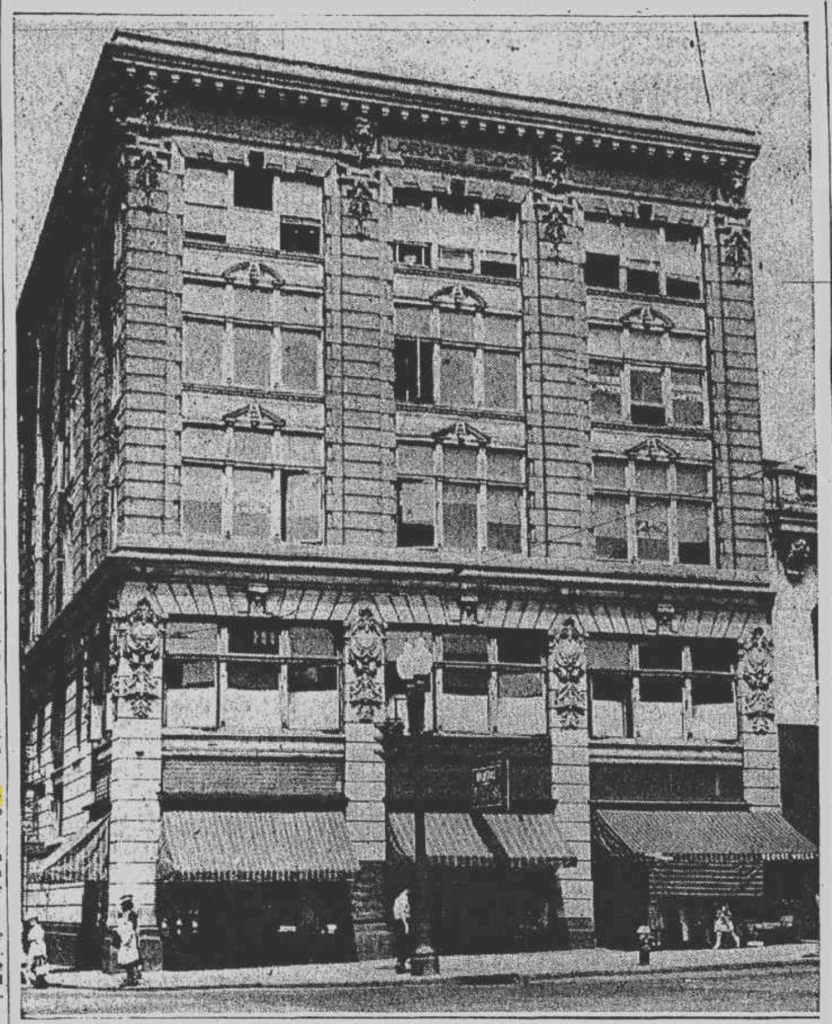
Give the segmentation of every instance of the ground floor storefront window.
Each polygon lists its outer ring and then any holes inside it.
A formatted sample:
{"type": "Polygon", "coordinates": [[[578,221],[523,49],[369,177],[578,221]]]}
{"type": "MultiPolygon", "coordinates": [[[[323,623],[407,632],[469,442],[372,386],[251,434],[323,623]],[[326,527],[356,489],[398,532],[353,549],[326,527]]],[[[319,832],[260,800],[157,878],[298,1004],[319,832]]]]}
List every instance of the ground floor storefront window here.
{"type": "Polygon", "coordinates": [[[299,882],[271,883],[194,883],[161,885],[158,896],[158,912],[165,969],[194,969],[200,967],[218,967],[260,966],[286,963],[335,961],[349,959],[353,953],[347,882],[299,882]]]}

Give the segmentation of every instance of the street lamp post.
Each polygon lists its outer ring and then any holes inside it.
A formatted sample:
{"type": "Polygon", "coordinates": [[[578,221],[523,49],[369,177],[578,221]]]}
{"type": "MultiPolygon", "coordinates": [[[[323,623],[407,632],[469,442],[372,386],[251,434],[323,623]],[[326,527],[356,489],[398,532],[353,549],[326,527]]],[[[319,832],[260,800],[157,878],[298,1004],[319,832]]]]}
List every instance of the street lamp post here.
{"type": "Polygon", "coordinates": [[[399,676],[406,684],[410,735],[414,738],[414,773],[413,777],[414,807],[414,875],[411,893],[411,912],[415,947],[411,956],[411,974],[415,976],[437,975],[440,970],[439,959],[431,940],[431,916],[425,831],[424,765],[425,699],[433,667],[433,654],[422,637],[413,642],[408,640],[396,663],[399,676]]]}

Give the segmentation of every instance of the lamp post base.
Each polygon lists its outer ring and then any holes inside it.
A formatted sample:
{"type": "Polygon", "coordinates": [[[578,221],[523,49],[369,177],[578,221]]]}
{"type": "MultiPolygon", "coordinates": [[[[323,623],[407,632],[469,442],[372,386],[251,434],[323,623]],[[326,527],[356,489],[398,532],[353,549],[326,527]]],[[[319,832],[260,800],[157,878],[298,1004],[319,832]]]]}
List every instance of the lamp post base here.
{"type": "Polygon", "coordinates": [[[437,953],[431,946],[426,943],[420,943],[411,956],[410,960],[411,966],[411,975],[419,977],[426,976],[434,976],[440,974],[439,958],[437,953]]]}

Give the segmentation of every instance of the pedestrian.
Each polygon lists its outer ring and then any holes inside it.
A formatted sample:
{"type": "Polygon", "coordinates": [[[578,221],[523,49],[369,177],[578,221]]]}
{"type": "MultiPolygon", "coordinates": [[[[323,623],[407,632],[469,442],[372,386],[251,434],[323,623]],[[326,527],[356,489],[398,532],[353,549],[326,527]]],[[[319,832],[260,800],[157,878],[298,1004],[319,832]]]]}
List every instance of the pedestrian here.
{"type": "Polygon", "coordinates": [[[121,908],[116,925],[116,934],[118,942],[117,959],[118,966],[124,966],[126,973],[122,987],[134,987],[138,985],[141,967],[141,958],[138,937],[138,916],[134,908],[132,895],[126,895],[121,898],[120,903],[121,908]]]}
{"type": "Polygon", "coordinates": [[[407,963],[410,953],[410,926],[411,916],[410,893],[409,888],[404,888],[395,899],[393,905],[394,934],[395,938],[396,962],[395,971],[400,974],[407,972],[407,963]]]}
{"type": "Polygon", "coordinates": [[[723,942],[724,936],[730,936],[734,947],[735,948],[739,947],[739,940],[734,925],[730,909],[727,904],[723,904],[716,911],[714,923],[714,930],[715,940],[713,949],[724,948],[723,942]]]}
{"type": "Polygon", "coordinates": [[[28,920],[27,945],[27,959],[28,975],[30,984],[37,988],[44,988],[48,986],[48,962],[45,932],[36,915],[32,915],[28,920]]]}
{"type": "Polygon", "coordinates": [[[650,953],[653,939],[652,930],[649,924],[645,924],[638,927],[636,930],[637,941],[639,950],[639,966],[649,966],[650,962],[650,953]]]}

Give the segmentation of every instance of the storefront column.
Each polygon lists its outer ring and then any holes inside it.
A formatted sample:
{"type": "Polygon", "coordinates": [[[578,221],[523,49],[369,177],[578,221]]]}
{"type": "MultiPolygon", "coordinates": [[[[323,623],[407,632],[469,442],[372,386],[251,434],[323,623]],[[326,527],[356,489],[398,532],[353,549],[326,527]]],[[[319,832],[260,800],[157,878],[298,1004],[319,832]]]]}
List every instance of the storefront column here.
{"type": "Polygon", "coordinates": [[[775,703],[772,688],[772,662],[773,646],[765,628],[759,625],[749,629],[739,643],[738,673],[741,731],[743,747],[743,774],[744,798],[752,809],[781,810],[779,747],[775,718],[775,703]]]}
{"type": "Polygon", "coordinates": [[[562,890],[564,918],[570,947],[595,946],[590,823],[590,802],[588,731],[586,709],[586,664],[585,639],[574,618],[566,617],[552,631],[549,642],[548,701],[549,728],[552,754],[552,797],[557,803],[556,816],[562,834],[578,863],[573,867],[561,867],[558,871],[562,890]]]}
{"type": "MultiPolygon", "coordinates": [[[[122,895],[132,895],[139,922],[141,948],[146,969],[161,969],[161,945],[155,913],[156,878],[161,826],[159,795],[161,787],[161,706],[162,638],[161,623],[147,599],[142,598],[128,615],[115,615],[111,621],[111,678],[113,707],[109,868],[108,927],[115,927],[122,895]]],[[[115,951],[111,951],[109,967],[115,970],[115,951]]]]}
{"type": "Polygon", "coordinates": [[[358,603],[346,621],[345,670],[345,753],[344,786],[347,828],[360,868],[352,886],[351,901],[357,959],[368,959],[390,955],[392,950],[392,937],[387,923],[384,902],[386,843],[385,807],[385,768],[377,726],[383,710],[384,637],[385,625],[373,603],[358,603]]]}

